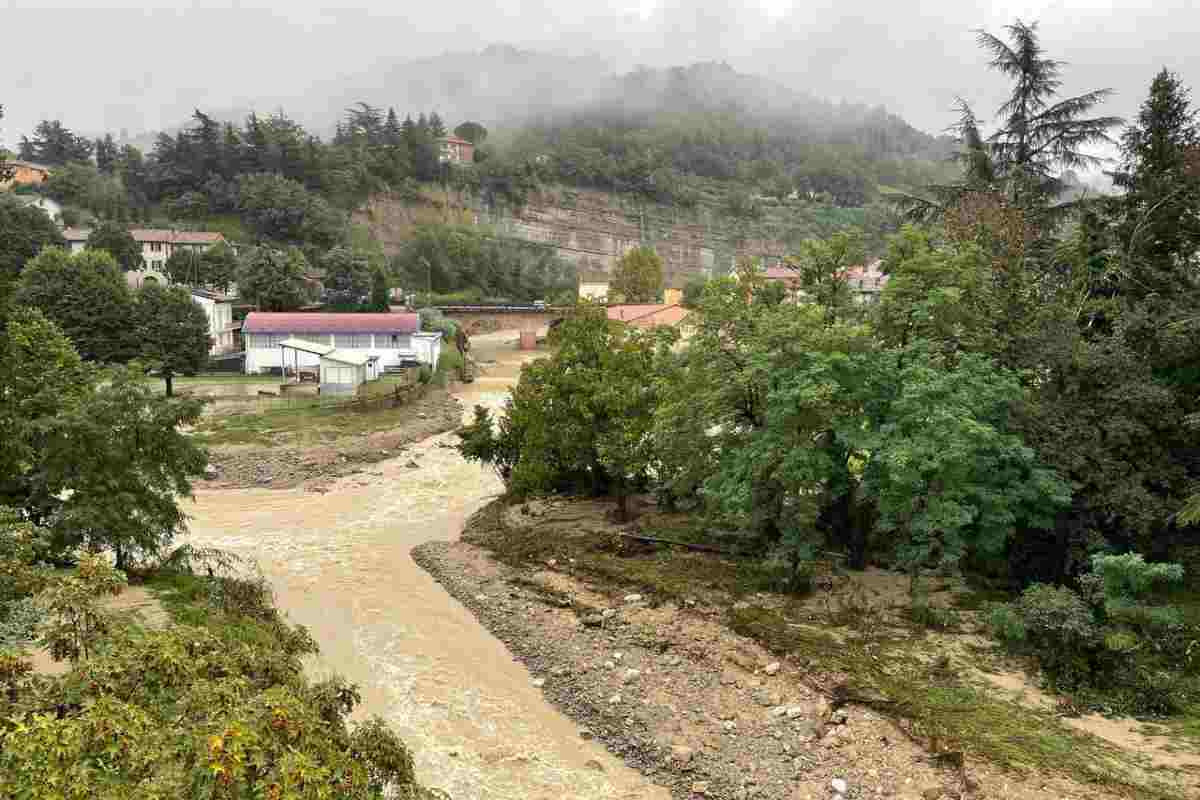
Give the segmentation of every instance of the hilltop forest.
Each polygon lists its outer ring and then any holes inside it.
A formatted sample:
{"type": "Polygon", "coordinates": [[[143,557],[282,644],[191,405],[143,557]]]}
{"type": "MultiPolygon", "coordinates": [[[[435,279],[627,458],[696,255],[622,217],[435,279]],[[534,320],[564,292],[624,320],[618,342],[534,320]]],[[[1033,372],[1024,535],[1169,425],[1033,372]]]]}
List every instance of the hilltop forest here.
{"type": "MultiPolygon", "coordinates": [[[[88,140],[59,120],[46,120],[20,142],[18,157],[56,167],[46,186],[36,188],[64,205],[64,222],[74,225],[99,221],[214,228],[241,242],[300,247],[311,261],[341,243],[369,248],[365,232],[351,230],[348,214],[373,195],[386,194],[416,205],[427,201],[433,187],[450,187],[488,206],[521,207],[539,187],[583,187],[621,196],[623,203],[671,214],[702,213],[712,226],[740,225],[741,236],[774,213],[771,238],[800,239],[854,225],[868,227],[875,250],[882,250],[883,236],[896,228],[897,218],[880,202],[884,195],[949,179],[953,140],[921,133],[885,110],[821,102],[719,64],[709,63],[667,70],[640,70],[613,80],[583,105],[547,110],[491,130],[473,120],[443,120],[436,111],[409,111],[357,102],[346,110],[327,138],[305,128],[282,112],[232,121],[198,109],[188,125],[158,135],[148,153],[108,135],[88,140]],[[473,164],[451,165],[440,162],[438,139],[452,132],[477,143],[473,164]]],[[[456,271],[463,279],[440,288],[531,296],[545,288],[571,289],[574,279],[558,259],[554,264],[518,242],[500,244],[505,257],[521,262],[517,272],[546,273],[534,286],[472,282],[473,265],[456,271]]]]}

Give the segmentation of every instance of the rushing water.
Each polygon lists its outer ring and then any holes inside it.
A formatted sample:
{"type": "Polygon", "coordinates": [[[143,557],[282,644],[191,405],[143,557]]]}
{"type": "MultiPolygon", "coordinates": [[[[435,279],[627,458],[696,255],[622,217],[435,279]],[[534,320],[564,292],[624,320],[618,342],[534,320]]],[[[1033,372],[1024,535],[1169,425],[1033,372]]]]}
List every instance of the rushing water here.
{"type": "MultiPolygon", "coordinates": [[[[421,442],[399,458],[376,464],[369,472],[340,480],[328,494],[264,489],[201,491],[191,509],[190,542],[224,548],[255,559],[273,584],[279,604],[292,621],[307,625],[322,649],[311,670],[318,677],[334,671],[359,684],[364,700],[360,713],[383,716],[414,749],[420,778],[428,785],[445,789],[457,800],[562,800],[566,798],[668,798],[666,790],[655,787],[593,742],[580,739],[577,726],[548,705],[523,666],[460,605],[411,560],[410,549],[426,541],[456,539],[466,518],[501,490],[493,472],[466,462],[447,446],[457,440],[451,433],[421,442]],[[415,459],[420,469],[407,467],[415,459]]],[[[495,351],[500,362],[462,398],[466,414],[476,402],[497,407],[503,402],[505,383],[516,378],[521,355],[502,346],[495,351]]]]}

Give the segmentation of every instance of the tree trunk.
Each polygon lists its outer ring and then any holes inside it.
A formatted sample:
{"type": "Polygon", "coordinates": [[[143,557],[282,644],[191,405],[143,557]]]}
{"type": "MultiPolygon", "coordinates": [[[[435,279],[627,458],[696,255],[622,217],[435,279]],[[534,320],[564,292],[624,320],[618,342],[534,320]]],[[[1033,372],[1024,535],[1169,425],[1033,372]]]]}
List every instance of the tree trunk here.
{"type": "Polygon", "coordinates": [[[173,397],[173,375],[167,371],[163,376],[165,383],[165,393],[167,397],[173,397]]]}

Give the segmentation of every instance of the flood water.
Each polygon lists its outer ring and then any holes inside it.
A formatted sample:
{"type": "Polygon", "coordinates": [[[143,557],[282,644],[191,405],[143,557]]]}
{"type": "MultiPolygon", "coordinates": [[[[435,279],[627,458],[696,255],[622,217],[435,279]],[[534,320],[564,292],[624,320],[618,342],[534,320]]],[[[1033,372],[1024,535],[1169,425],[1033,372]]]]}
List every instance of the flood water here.
{"type": "MultiPolygon", "coordinates": [[[[509,651],[410,559],[410,549],[427,541],[457,539],[466,518],[501,491],[500,482],[490,470],[464,461],[450,446],[458,438],[445,433],[414,446],[401,457],[374,465],[368,472],[340,480],[328,494],[262,489],[201,491],[191,508],[190,542],[224,548],[255,559],[276,590],[278,604],[292,621],[308,626],[322,650],[311,669],[316,678],[334,671],[359,685],[365,700],[358,713],[383,716],[413,749],[420,778],[428,785],[447,790],[455,800],[561,800],[565,798],[640,798],[664,800],[670,796],[591,741],[581,740],[577,726],[550,706],[509,651]],[[420,463],[419,470],[406,467],[410,459],[420,463]]],[[[507,345],[512,333],[476,339],[476,356],[499,362],[462,395],[466,415],[479,402],[498,408],[525,355],[507,345]]]]}

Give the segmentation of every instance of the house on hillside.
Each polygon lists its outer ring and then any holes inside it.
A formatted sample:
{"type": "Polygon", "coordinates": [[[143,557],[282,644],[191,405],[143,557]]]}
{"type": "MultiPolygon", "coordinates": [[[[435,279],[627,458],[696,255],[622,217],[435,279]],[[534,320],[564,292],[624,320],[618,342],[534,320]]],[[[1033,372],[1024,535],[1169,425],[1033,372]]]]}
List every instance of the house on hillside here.
{"type": "MultiPolygon", "coordinates": [[[[153,280],[165,283],[169,282],[165,272],[165,262],[177,251],[201,253],[221,242],[227,242],[222,233],[198,231],[176,231],[168,229],[130,229],[130,234],[142,247],[143,269],[127,272],[127,279],[132,286],[139,286],[146,280],[153,280]]],[[[67,228],[63,234],[72,253],[83,250],[92,231],[86,228],[67,228]]]]}
{"type": "Polygon", "coordinates": [[[6,189],[15,185],[38,185],[43,183],[49,178],[50,172],[49,167],[22,160],[7,160],[5,165],[13,171],[13,176],[7,181],[0,183],[0,189],[6,189]]]}
{"type": "Polygon", "coordinates": [[[412,313],[332,313],[298,312],[281,313],[256,311],[248,314],[242,325],[242,334],[246,353],[245,373],[254,374],[280,371],[285,364],[291,369],[294,357],[299,368],[319,367],[323,353],[305,352],[289,353],[285,363],[281,345],[291,338],[349,353],[378,357],[379,369],[414,364],[426,364],[436,370],[440,354],[441,331],[421,332],[419,315],[412,313]]]}
{"type": "Polygon", "coordinates": [[[453,135],[448,135],[440,139],[440,160],[446,163],[459,164],[473,164],[475,145],[469,141],[453,135]]]}
{"type": "MultiPolygon", "coordinates": [[[[842,273],[857,303],[868,304],[876,302],[890,277],[881,271],[881,261],[877,259],[867,264],[849,267],[842,273]]],[[[801,277],[799,271],[782,265],[768,267],[760,272],[764,280],[771,283],[779,283],[784,286],[788,300],[794,302],[801,302],[806,295],[801,287],[801,277]]]]}
{"type": "Polygon", "coordinates": [[[237,347],[238,332],[241,325],[233,321],[233,299],[216,292],[193,288],[191,292],[193,301],[203,309],[209,322],[210,355],[218,355],[234,351],[237,347]]]}

